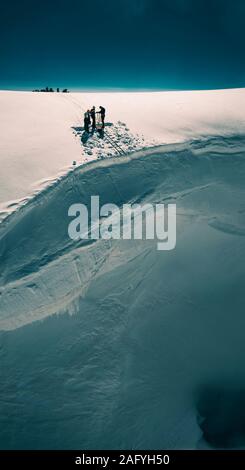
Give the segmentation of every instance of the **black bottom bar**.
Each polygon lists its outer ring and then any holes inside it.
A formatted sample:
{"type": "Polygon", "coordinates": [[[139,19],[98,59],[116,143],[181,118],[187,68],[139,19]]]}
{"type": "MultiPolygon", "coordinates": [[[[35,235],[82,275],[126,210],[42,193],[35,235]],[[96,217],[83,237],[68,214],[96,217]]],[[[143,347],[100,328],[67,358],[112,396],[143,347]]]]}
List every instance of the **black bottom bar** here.
{"type": "Polygon", "coordinates": [[[0,468],[4,469],[21,468],[43,468],[51,466],[55,469],[58,468],[76,468],[87,467],[111,469],[119,465],[125,465],[129,466],[136,465],[154,465],[167,468],[175,467],[180,468],[208,468],[209,465],[217,465],[228,466],[231,468],[244,468],[245,464],[245,451],[241,450],[235,451],[191,451],[189,450],[183,451],[164,450],[154,451],[89,451],[73,450],[75,451],[0,451],[0,468]]]}

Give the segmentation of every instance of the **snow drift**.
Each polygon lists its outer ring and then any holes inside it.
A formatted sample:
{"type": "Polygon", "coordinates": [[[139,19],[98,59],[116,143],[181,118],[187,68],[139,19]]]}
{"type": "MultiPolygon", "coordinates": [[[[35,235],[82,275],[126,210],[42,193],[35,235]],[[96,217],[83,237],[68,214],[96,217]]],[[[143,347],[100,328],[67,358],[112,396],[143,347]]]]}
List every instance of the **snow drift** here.
{"type": "Polygon", "coordinates": [[[243,390],[245,382],[243,359],[245,352],[243,333],[245,324],[244,311],[245,209],[244,204],[245,136],[209,138],[157,148],[128,156],[95,162],[70,172],[55,184],[37,195],[26,205],[3,221],[0,227],[1,284],[0,291],[0,329],[1,379],[0,402],[4,405],[1,412],[0,441],[1,448],[82,448],[87,449],[122,448],[183,448],[245,446],[241,423],[227,422],[229,396],[236,402],[237,390],[243,390]],[[172,202],[177,203],[177,246],[173,252],[158,252],[155,241],[99,240],[93,243],[75,242],[67,238],[68,208],[72,203],[87,203],[91,194],[100,195],[101,203],[172,202]],[[220,409],[212,409],[212,397],[226,390],[220,409]],[[227,382],[235,385],[232,391],[227,390],[227,382]]]}

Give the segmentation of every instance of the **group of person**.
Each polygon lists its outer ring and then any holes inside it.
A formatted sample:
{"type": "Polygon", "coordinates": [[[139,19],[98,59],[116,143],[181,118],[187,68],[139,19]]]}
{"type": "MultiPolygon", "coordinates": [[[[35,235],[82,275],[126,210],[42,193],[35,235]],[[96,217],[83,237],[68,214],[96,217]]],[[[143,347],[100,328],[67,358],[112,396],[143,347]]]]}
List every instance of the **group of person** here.
{"type": "Polygon", "coordinates": [[[100,115],[100,124],[102,129],[104,129],[105,125],[105,108],[102,106],[99,107],[100,111],[96,111],[96,109],[94,105],[90,111],[89,109],[85,112],[84,117],[84,129],[88,134],[90,130],[90,126],[92,123],[92,132],[94,132],[97,126],[96,117],[100,115]]]}

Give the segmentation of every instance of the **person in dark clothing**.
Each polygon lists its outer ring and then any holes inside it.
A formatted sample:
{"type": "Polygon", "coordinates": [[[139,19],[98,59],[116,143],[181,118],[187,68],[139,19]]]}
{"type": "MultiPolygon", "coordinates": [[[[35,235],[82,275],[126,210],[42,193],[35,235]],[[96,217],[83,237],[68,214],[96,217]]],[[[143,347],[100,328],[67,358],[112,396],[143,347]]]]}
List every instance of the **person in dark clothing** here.
{"type": "Polygon", "coordinates": [[[90,114],[92,121],[92,130],[94,131],[96,127],[96,115],[95,106],[93,106],[90,112],[90,114]]]}
{"type": "Polygon", "coordinates": [[[101,114],[102,128],[106,127],[105,126],[105,121],[104,123],[105,119],[105,113],[106,111],[104,107],[102,106],[99,107],[100,109],[99,113],[101,114]]]}
{"type": "Polygon", "coordinates": [[[84,129],[88,134],[89,132],[89,127],[91,123],[90,116],[90,112],[91,111],[87,110],[84,115],[84,129]]]}

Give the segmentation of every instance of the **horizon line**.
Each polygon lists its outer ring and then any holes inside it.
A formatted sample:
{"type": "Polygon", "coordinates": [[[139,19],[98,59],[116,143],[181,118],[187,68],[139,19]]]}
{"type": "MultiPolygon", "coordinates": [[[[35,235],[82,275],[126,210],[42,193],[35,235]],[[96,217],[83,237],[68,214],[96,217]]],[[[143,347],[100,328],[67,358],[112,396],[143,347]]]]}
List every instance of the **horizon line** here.
{"type": "MultiPolygon", "coordinates": [[[[140,88],[132,87],[128,88],[124,87],[97,87],[92,88],[72,87],[68,88],[62,87],[54,87],[53,90],[54,93],[63,93],[63,89],[67,89],[69,93],[105,93],[128,93],[132,92],[136,93],[159,92],[170,92],[207,91],[235,90],[244,89],[245,86],[241,87],[227,87],[205,88],[140,88]],[[57,88],[59,88],[60,92],[56,92],[57,88]]],[[[0,88],[1,93],[2,91],[10,92],[21,92],[51,93],[53,92],[43,91],[40,90],[45,88],[25,88],[19,87],[21,88],[0,88]],[[41,91],[34,91],[39,90],[41,91]]]]}

